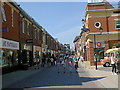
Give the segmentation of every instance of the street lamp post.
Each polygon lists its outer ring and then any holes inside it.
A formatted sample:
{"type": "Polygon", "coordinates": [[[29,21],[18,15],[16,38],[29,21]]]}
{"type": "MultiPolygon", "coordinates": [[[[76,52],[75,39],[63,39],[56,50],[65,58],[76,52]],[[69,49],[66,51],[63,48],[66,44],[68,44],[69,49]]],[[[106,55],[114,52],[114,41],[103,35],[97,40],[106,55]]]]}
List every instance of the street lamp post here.
{"type": "Polygon", "coordinates": [[[94,49],[95,47],[94,51],[94,55],[96,63],[96,71],[97,69],[97,62],[96,53],[96,49],[95,51],[96,47],[96,38],[94,33],[94,49]]]}
{"type": "MultiPolygon", "coordinates": [[[[96,47],[96,38],[94,33],[94,49],[95,47],[94,51],[94,55],[96,63],[96,71],[98,69],[97,66],[97,62],[96,53],[96,49],[95,51],[96,47]]],[[[99,29],[100,33],[100,36],[102,34],[103,28],[100,27],[99,29]]]]}

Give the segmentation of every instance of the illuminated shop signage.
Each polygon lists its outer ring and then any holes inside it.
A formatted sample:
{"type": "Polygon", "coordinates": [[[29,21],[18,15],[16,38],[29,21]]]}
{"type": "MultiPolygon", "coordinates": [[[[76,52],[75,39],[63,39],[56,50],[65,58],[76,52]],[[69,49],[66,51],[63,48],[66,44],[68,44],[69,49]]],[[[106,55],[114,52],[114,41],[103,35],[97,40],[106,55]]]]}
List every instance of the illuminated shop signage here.
{"type": "Polygon", "coordinates": [[[1,44],[0,47],[1,48],[14,49],[20,50],[19,49],[19,42],[14,41],[1,38],[0,39],[1,44]]]}

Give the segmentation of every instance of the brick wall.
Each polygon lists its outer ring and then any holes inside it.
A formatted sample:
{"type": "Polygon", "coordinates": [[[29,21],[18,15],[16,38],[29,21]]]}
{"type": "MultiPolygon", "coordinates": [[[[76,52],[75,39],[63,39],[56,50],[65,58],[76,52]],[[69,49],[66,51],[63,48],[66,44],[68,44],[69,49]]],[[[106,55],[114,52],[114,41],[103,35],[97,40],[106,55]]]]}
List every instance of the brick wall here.
{"type": "Polygon", "coordinates": [[[5,38],[13,40],[19,41],[19,35],[18,28],[19,30],[18,24],[19,19],[18,21],[19,14],[14,10],[14,25],[12,28],[12,17],[11,19],[12,15],[12,8],[7,4],[6,3],[8,2],[4,3],[4,6],[6,18],[7,21],[3,22],[2,24],[2,28],[8,28],[8,32],[2,32],[2,37],[5,38]]]}

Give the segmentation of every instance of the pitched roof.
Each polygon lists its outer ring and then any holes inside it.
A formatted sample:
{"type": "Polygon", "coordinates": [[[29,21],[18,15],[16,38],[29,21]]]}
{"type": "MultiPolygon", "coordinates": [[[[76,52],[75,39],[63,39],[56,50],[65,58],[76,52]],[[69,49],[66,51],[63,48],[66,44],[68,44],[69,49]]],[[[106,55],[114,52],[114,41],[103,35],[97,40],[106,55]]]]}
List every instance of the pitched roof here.
{"type": "Polygon", "coordinates": [[[74,43],[78,40],[80,36],[76,36],[73,42],[74,43]]]}

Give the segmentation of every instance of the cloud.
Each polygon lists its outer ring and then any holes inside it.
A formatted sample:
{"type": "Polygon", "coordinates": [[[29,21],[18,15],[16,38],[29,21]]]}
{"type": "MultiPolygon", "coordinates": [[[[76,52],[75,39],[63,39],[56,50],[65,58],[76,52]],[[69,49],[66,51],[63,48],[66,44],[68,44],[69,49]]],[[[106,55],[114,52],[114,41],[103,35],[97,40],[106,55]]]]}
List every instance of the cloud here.
{"type": "Polygon", "coordinates": [[[58,37],[58,39],[61,43],[66,44],[66,43],[70,44],[71,48],[75,46],[73,46],[73,41],[76,36],[80,34],[80,28],[82,27],[78,26],[76,26],[66,31],[59,33],[55,35],[54,35],[57,39],[58,37]]]}

